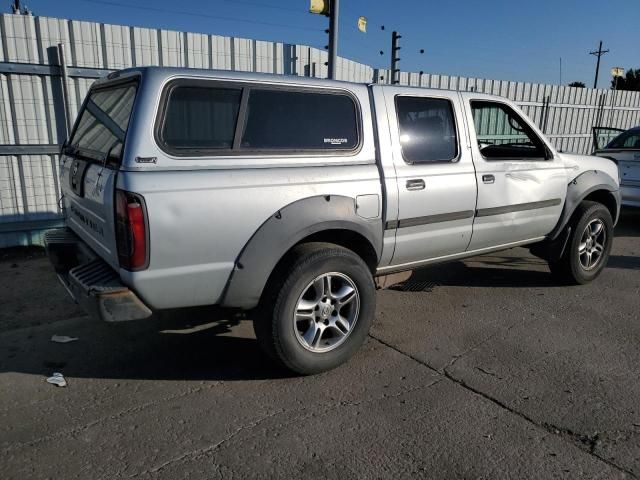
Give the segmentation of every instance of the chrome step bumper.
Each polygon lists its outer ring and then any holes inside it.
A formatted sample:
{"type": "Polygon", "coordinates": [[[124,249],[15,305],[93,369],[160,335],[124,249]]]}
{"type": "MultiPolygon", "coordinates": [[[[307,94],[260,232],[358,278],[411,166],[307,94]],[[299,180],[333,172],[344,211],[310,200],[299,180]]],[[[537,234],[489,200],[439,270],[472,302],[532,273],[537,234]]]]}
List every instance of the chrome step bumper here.
{"type": "Polygon", "coordinates": [[[84,242],[69,229],[57,229],[46,232],[44,236],[45,248],[61,282],[71,296],[86,312],[99,319],[110,322],[136,320],[147,318],[151,316],[152,312],[128,287],[121,283],[118,273],[113,268],[92,252],[84,242]]]}

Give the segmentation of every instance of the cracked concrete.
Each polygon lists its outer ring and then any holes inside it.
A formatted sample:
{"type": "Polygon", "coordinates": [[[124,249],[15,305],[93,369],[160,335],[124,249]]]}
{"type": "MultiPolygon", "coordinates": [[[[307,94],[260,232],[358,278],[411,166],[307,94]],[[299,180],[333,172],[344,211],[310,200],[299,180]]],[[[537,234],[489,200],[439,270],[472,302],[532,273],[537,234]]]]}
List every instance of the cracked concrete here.
{"type": "Polygon", "coordinates": [[[376,319],[369,342],[347,366],[318,376],[296,378],[273,368],[257,350],[248,321],[212,321],[211,311],[198,309],[140,323],[109,325],[89,320],[65,299],[44,259],[18,257],[0,263],[0,440],[0,467],[3,479],[46,478],[339,478],[639,478],[640,464],[640,325],[638,321],[640,278],[640,213],[627,214],[619,228],[610,265],[598,282],[585,287],[560,287],[552,283],[545,265],[521,249],[419,271],[414,280],[438,282],[431,292],[380,291],[376,319]],[[70,385],[59,389],[43,381],[54,369],[63,372],[70,385]],[[79,341],[63,345],[49,342],[52,334],[78,336],[79,341]]]}

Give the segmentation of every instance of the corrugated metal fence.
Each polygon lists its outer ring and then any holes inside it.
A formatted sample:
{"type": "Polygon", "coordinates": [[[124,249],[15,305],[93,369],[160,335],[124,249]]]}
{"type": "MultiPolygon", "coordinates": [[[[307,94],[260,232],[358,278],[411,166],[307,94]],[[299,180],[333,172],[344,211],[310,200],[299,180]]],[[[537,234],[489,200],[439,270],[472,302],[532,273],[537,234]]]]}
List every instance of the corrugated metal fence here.
{"type": "MultiPolygon", "coordinates": [[[[58,150],[68,131],[65,105],[70,120],[75,118],[79,105],[94,79],[120,68],[144,65],[178,66],[326,77],[327,52],[306,46],[203,34],[123,26],[53,18],[4,14],[0,19],[1,48],[0,53],[0,247],[40,243],[42,230],[60,223],[58,172],[58,150]],[[65,45],[63,63],[67,80],[63,84],[60,51],[56,46],[61,43],[65,45]]],[[[584,89],[535,84],[402,72],[400,84],[475,91],[498,94],[516,101],[532,119],[536,121],[561,150],[586,153],[591,149],[591,127],[596,124],[625,128],[640,124],[640,93],[584,89]]],[[[338,78],[348,81],[386,83],[389,77],[388,72],[339,57],[337,68],[338,78]]]]}
{"type": "MultiPolygon", "coordinates": [[[[582,153],[590,153],[592,149],[592,127],[598,125],[625,129],[640,125],[640,92],[577,88],[555,85],[493,80],[453,76],[400,72],[400,84],[406,85],[466,91],[473,91],[503,96],[516,102],[550,139],[559,151],[582,153]]],[[[388,70],[376,69],[374,73],[377,83],[389,83],[390,74],[388,70]]]]}

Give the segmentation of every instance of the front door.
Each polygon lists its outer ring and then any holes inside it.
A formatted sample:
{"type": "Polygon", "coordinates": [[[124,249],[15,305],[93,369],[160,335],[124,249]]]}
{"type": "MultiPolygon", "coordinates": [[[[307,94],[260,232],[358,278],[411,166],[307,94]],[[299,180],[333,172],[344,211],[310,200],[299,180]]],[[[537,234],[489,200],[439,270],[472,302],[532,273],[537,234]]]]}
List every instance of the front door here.
{"type": "Polygon", "coordinates": [[[398,217],[388,218],[386,229],[395,231],[395,248],[391,266],[415,264],[428,260],[464,252],[470,242],[477,194],[475,173],[464,125],[463,114],[459,95],[455,92],[438,91],[434,92],[398,88],[384,90],[386,106],[389,122],[393,161],[397,178],[398,198],[398,217]]]}
{"type": "Polygon", "coordinates": [[[561,215],[567,188],[567,175],[562,161],[544,140],[540,132],[527,120],[523,113],[494,98],[471,93],[462,93],[467,116],[467,120],[472,129],[471,138],[476,138],[472,145],[478,188],[478,197],[472,239],[468,250],[476,250],[541,238],[552,231],[561,215]]]}

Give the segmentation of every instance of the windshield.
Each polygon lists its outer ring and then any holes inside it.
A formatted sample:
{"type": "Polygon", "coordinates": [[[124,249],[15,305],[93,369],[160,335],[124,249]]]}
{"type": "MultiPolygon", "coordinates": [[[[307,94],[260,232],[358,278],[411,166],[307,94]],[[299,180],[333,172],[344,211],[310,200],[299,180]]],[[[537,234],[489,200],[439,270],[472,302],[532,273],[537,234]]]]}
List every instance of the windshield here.
{"type": "Polygon", "coordinates": [[[71,154],[76,153],[94,159],[103,161],[109,158],[116,160],[120,159],[137,89],[137,83],[128,83],[106,88],[101,88],[91,92],[80,114],[76,129],[71,139],[68,143],[67,153],[71,154]]]}

